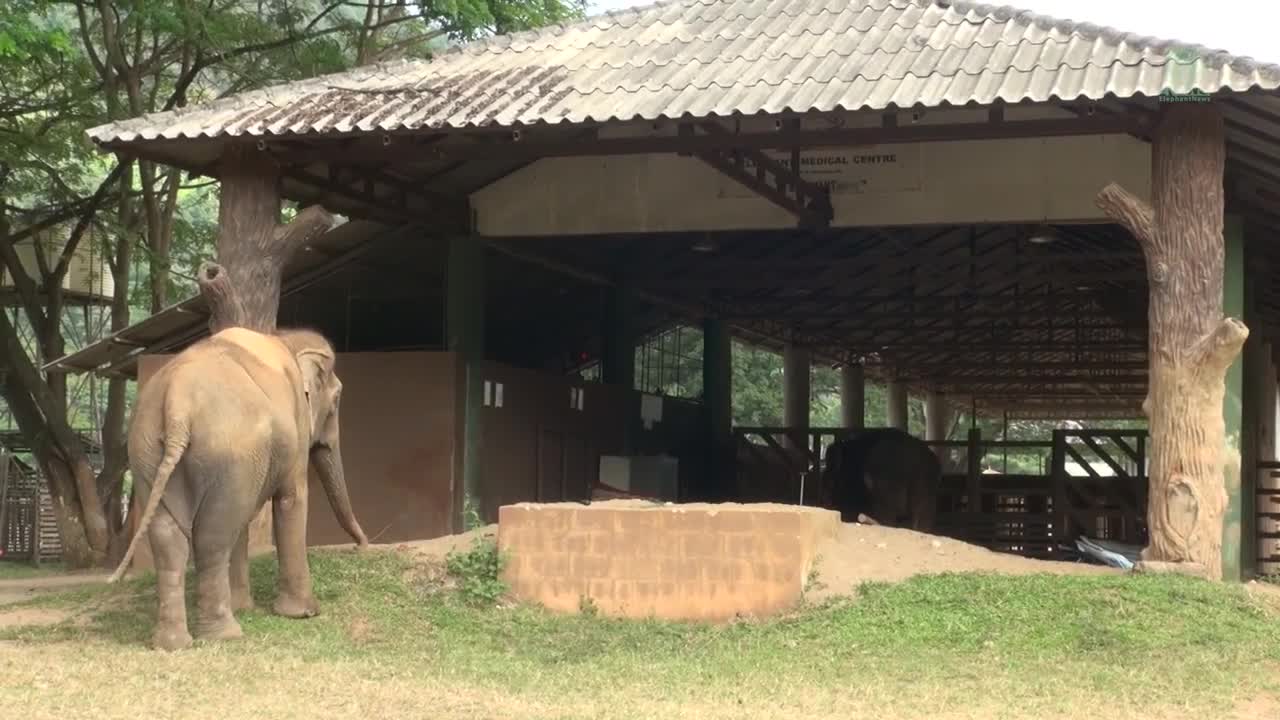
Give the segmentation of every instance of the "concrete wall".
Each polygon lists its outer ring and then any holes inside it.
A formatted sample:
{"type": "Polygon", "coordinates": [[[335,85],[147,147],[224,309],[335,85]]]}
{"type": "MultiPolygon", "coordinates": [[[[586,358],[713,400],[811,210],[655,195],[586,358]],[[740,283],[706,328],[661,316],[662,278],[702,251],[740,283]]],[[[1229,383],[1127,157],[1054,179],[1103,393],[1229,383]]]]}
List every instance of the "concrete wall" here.
{"type": "Polygon", "coordinates": [[[600,456],[624,453],[628,439],[632,453],[650,455],[664,453],[678,458],[681,487],[692,491],[705,469],[705,412],[701,404],[661,399],[661,418],[644,426],[640,393],[620,387],[580,381],[566,376],[512,367],[492,362],[483,365],[483,381],[488,384],[487,398],[481,412],[481,461],[482,514],[485,520],[496,523],[500,506],[520,502],[550,502],[585,499],[599,476],[600,456]]]}
{"type": "Polygon", "coordinates": [[[567,499],[585,499],[598,474],[599,455],[619,452],[623,439],[623,410],[626,392],[614,387],[586,383],[563,376],[512,367],[490,362],[483,365],[484,381],[490,385],[490,400],[481,410],[481,468],[482,512],[487,522],[497,521],[499,506],[526,501],[552,502],[567,499]],[[497,404],[500,385],[501,405],[497,404]]]}
{"type": "MultiPolygon", "coordinates": [[[[337,371],[343,382],[341,435],[348,488],[356,515],[371,542],[384,543],[436,537],[451,533],[453,455],[455,446],[455,382],[457,359],[453,353],[399,352],[339,354],[337,371]]],[[[308,543],[314,545],[352,542],[339,526],[313,471],[309,491],[308,543]]]]}
{"type": "MultiPolygon", "coordinates": [[[[456,422],[455,385],[457,358],[453,353],[402,352],[338,354],[337,371],[344,384],[340,428],[348,489],[356,515],[371,542],[384,543],[437,537],[451,532],[452,480],[456,422]]],[[[312,472],[309,488],[308,544],[317,545],[352,542],[339,527],[320,484],[312,472]]],[[[137,382],[142,386],[173,356],[153,355],[140,357],[137,382]]],[[[134,570],[152,568],[149,543],[142,542],[135,556],[134,570]]],[[[256,552],[270,548],[258,546],[256,552]]]]}
{"type": "MultiPolygon", "coordinates": [[[[1094,200],[1099,189],[1115,180],[1142,198],[1150,197],[1150,146],[1127,135],[1092,136],[924,143],[823,149],[804,154],[819,162],[804,167],[801,174],[815,182],[834,182],[833,201],[835,226],[865,226],[1007,222],[1087,222],[1105,220],[1094,200]]],[[[795,226],[794,217],[695,158],[664,154],[543,159],[472,195],[481,235],[498,236],[787,228],[795,226]]],[[[985,122],[986,111],[955,110],[927,112],[918,122],[924,124],[985,122]]],[[[1051,111],[1010,108],[1005,117],[1010,121],[1058,116],[1051,111]]],[[[881,122],[879,115],[849,115],[849,127],[881,122]]],[[[651,135],[672,134],[674,126],[645,132],[651,135]]],[[[899,124],[911,123],[910,113],[901,113],[899,124]]],[[[641,130],[627,129],[618,134],[637,135],[641,130]]]]}
{"type": "Polygon", "coordinates": [[[573,504],[542,505],[520,504],[501,508],[497,544],[511,559],[504,576],[517,597],[558,611],[577,612],[588,597],[602,614],[620,617],[723,621],[739,616],[766,616],[791,608],[800,598],[820,542],[837,534],[839,515],[829,510],[799,507],[690,504],[658,508],[642,501],[611,501],[584,507],[573,504]]]}

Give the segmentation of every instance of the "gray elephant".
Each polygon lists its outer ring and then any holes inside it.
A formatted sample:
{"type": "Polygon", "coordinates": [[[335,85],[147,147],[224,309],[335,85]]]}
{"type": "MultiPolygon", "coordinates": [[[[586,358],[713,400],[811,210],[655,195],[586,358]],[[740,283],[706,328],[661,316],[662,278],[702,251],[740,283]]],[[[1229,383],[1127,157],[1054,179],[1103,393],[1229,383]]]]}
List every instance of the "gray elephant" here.
{"type": "Polygon", "coordinates": [[[283,331],[270,335],[236,327],[218,332],[177,354],[139,391],[129,431],[130,465],[138,498],[146,503],[134,537],[111,581],[117,580],[129,565],[140,537],[149,536],[156,570],[158,605],[152,644],[159,649],[179,649],[190,645],[184,598],[184,579],[189,551],[193,551],[197,576],[195,636],[207,639],[234,638],[242,633],[232,611],[253,607],[248,584],[248,524],[267,500],[271,499],[279,568],[275,614],[302,619],[317,614],[306,552],[308,466],[313,463],[340,524],[363,550],[368,541],[353,513],[346,486],[339,444],[339,403],[342,386],[334,371],[335,353],[323,336],[307,330],[283,331]]]}
{"type": "Polygon", "coordinates": [[[841,512],[842,520],[850,522],[864,514],[880,524],[910,528],[922,532],[931,532],[934,526],[942,464],[926,443],[904,431],[894,428],[876,428],[857,431],[852,436],[834,442],[827,451],[823,480],[825,503],[841,512]]]}

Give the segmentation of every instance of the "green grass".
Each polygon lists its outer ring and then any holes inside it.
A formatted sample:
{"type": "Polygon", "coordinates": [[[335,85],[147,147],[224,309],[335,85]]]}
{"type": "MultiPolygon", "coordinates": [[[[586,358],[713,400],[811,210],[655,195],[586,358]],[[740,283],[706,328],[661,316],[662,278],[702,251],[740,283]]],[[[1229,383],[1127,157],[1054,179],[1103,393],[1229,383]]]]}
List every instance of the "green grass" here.
{"type": "MultiPolygon", "coordinates": [[[[369,697],[383,697],[393,686],[474,698],[468,712],[513,717],[771,716],[780,712],[819,716],[931,717],[963,707],[987,707],[976,717],[1108,714],[1113,717],[1159,717],[1161,708],[1215,716],[1254,691],[1275,692],[1280,660],[1280,622],[1274,609],[1237,587],[1174,576],[1034,576],[942,575],[862,588],[859,597],[802,609],[781,620],[718,626],[557,615],[527,606],[485,606],[436,580],[405,580],[410,561],[393,553],[316,552],[310,560],[322,616],[304,622],[278,618],[258,609],[243,616],[244,640],[186,652],[238,668],[248,661],[304,663],[312,679],[354,667],[375,685],[369,697]]],[[[144,578],[120,585],[49,596],[30,604],[47,608],[92,608],[85,619],[54,626],[0,630],[0,639],[28,643],[24,657],[38,659],[47,647],[50,663],[98,663],[96,652],[112,656],[117,667],[147,666],[153,656],[140,649],[150,634],[153,580],[144,578]]],[[[274,560],[257,558],[251,568],[255,599],[265,609],[274,595],[274,560]]]]}
{"type": "Polygon", "coordinates": [[[36,578],[57,575],[66,571],[61,563],[44,563],[39,566],[17,561],[5,560],[0,562],[0,580],[36,578]]]}

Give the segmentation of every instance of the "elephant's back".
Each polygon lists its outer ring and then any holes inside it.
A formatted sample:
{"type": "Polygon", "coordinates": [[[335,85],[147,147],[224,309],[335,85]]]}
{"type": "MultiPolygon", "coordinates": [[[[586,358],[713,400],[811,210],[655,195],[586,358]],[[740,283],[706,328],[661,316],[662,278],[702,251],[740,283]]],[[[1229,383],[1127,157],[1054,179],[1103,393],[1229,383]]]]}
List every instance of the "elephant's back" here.
{"type": "Polygon", "coordinates": [[[197,367],[187,371],[196,376],[179,383],[185,395],[182,403],[189,406],[188,423],[190,435],[190,454],[196,457],[215,458],[219,461],[238,456],[254,456],[272,451],[273,445],[283,439],[287,441],[297,434],[293,420],[294,404],[290,393],[265,391],[256,379],[234,367],[225,367],[217,383],[201,382],[197,367]]]}

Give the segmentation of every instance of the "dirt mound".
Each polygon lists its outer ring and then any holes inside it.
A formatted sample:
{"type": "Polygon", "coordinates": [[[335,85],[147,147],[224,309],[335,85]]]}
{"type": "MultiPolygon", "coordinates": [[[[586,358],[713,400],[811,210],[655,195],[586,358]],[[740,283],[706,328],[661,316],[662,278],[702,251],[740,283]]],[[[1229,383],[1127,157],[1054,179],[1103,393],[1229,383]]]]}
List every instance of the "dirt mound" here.
{"type": "MultiPolygon", "coordinates": [[[[1111,574],[1124,572],[1114,568],[1075,562],[1037,560],[994,551],[954,539],[897,528],[847,523],[842,524],[836,538],[823,541],[817,546],[816,584],[805,593],[809,600],[818,601],[835,596],[852,594],[860,583],[869,581],[898,582],[914,576],[949,572],[986,572],[1004,574],[1111,574]]],[[[498,525],[492,524],[461,534],[420,541],[374,546],[404,553],[422,565],[438,565],[449,552],[468,550],[478,538],[496,536],[498,525]]],[[[612,506],[652,506],[645,501],[619,500],[609,502],[612,506]]]]}
{"type": "Polygon", "coordinates": [[[399,543],[387,546],[408,555],[418,561],[430,561],[441,562],[450,551],[465,551],[471,548],[475,541],[483,537],[495,537],[497,532],[498,524],[490,524],[461,534],[444,536],[427,540],[399,543]]]}
{"type": "Polygon", "coordinates": [[[1106,574],[1123,572],[1115,568],[1072,562],[1037,560],[991,550],[957,540],[896,528],[847,523],[842,525],[836,538],[824,541],[816,548],[819,555],[816,565],[817,585],[805,594],[808,599],[818,601],[828,597],[851,594],[860,583],[868,581],[897,582],[914,576],[949,572],[986,572],[1015,575],[1041,573],[1066,574],[1106,574]]]}

